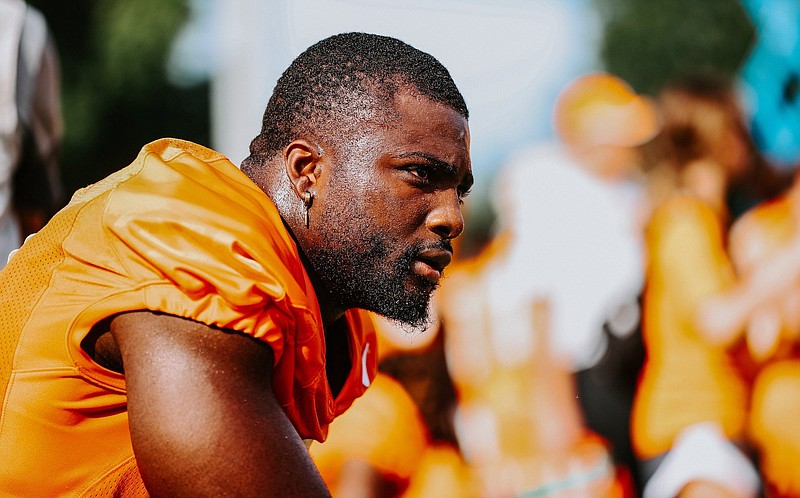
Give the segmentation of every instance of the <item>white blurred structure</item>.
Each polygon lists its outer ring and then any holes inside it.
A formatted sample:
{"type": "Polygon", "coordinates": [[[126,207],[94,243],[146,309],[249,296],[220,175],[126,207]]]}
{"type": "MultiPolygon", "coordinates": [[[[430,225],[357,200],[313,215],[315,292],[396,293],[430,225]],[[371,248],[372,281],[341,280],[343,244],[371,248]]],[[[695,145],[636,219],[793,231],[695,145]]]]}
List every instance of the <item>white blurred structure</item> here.
{"type": "MultiPolygon", "coordinates": [[[[238,163],[246,157],[250,141],[259,130],[263,111],[277,79],[293,58],[310,45],[332,34],[349,31],[363,31],[394,36],[434,55],[450,70],[470,109],[473,162],[478,189],[486,189],[492,170],[521,145],[550,135],[549,110],[559,89],[569,78],[594,66],[599,24],[587,0],[508,0],[488,3],[481,0],[373,0],[195,0],[199,19],[194,24],[194,34],[213,39],[216,52],[193,58],[183,51],[182,63],[206,65],[212,72],[212,146],[238,163]]],[[[195,50],[202,46],[195,35],[195,50]]]]}
{"type": "Polygon", "coordinates": [[[51,206],[60,201],[61,193],[57,155],[63,132],[60,96],[60,71],[57,53],[46,22],[41,12],[20,0],[0,0],[0,268],[4,267],[9,256],[22,243],[24,236],[39,229],[45,220],[44,206],[51,206]],[[25,223],[14,205],[15,194],[20,195],[19,184],[15,185],[14,176],[19,170],[39,182],[23,190],[23,197],[31,197],[32,210],[41,215],[41,221],[25,223]],[[26,139],[31,145],[26,148],[26,139]]]}

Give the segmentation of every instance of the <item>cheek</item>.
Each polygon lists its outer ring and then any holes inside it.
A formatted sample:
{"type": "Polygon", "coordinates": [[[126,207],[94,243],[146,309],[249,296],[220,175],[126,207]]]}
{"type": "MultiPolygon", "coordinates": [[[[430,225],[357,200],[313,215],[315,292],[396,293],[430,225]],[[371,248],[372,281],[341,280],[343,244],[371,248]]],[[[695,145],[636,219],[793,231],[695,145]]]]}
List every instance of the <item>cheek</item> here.
{"type": "Polygon", "coordinates": [[[367,249],[362,243],[376,237],[390,235],[394,227],[392,212],[398,208],[387,204],[386,198],[373,189],[351,188],[344,184],[343,189],[333,189],[327,193],[324,203],[320,202],[320,211],[318,215],[319,229],[324,245],[341,249],[350,247],[357,252],[367,249]]]}
{"type": "Polygon", "coordinates": [[[425,223],[425,219],[428,208],[425,201],[425,197],[420,190],[406,185],[398,185],[390,188],[387,183],[370,188],[363,192],[364,200],[364,207],[369,217],[375,224],[398,236],[409,236],[425,223]]]}
{"type": "Polygon", "coordinates": [[[387,199],[384,200],[387,217],[391,230],[400,235],[409,237],[416,233],[425,227],[426,223],[426,218],[429,208],[425,203],[420,200],[420,196],[393,198],[387,195],[387,199]]]}

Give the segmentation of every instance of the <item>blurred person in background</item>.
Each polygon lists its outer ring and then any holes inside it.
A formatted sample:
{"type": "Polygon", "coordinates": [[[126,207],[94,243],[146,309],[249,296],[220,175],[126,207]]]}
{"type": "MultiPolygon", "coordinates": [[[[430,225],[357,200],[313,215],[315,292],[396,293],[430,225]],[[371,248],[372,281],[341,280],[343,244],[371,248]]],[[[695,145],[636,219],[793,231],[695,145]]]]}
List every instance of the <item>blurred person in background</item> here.
{"type": "Polygon", "coordinates": [[[553,119],[558,141],[526,147],[515,153],[499,174],[493,194],[498,218],[498,232],[507,239],[506,260],[498,269],[496,289],[492,292],[493,306],[510,308],[536,295],[547,295],[552,307],[552,346],[557,355],[564,358],[572,371],[578,372],[595,366],[606,352],[607,340],[603,333],[603,323],[634,300],[641,288],[643,278],[640,236],[644,197],[639,178],[641,172],[638,148],[658,132],[658,119],[653,105],[647,98],[636,94],[622,79],[607,73],[589,73],[567,84],[555,102],[553,119]]]}
{"type": "MultiPolygon", "coordinates": [[[[530,208],[553,213],[554,218],[562,220],[566,212],[570,217],[559,227],[554,227],[542,218],[535,230],[526,230],[530,237],[540,234],[558,263],[559,271],[550,286],[560,290],[566,284],[565,303],[559,308],[560,327],[553,331],[555,337],[571,345],[578,399],[587,426],[609,442],[615,461],[630,473],[634,487],[641,488],[637,462],[632,450],[628,426],[637,377],[643,360],[640,326],[640,299],[644,277],[643,251],[641,233],[650,206],[643,185],[641,149],[660,131],[660,118],[652,99],[636,92],[626,81],[612,74],[600,72],[579,77],[565,88],[556,102],[554,124],[561,143],[561,157],[553,161],[558,173],[541,167],[552,178],[569,175],[580,176],[584,187],[574,180],[563,184],[573,195],[557,200],[552,195],[530,208]],[[555,249],[564,236],[569,238],[562,242],[569,250],[555,249]],[[576,204],[590,208],[578,211],[576,204]],[[565,227],[573,227],[568,236],[565,227]]],[[[529,240],[522,247],[538,247],[543,243],[529,240]]],[[[549,183],[543,180],[541,189],[549,183]]]]}
{"type": "Polygon", "coordinates": [[[445,326],[448,365],[459,394],[456,430],[467,463],[473,468],[485,496],[570,496],[622,496],[633,492],[626,468],[634,465],[632,459],[613,461],[609,452],[628,445],[627,418],[630,400],[618,395],[611,379],[602,379],[603,371],[591,369],[607,358],[607,339],[603,325],[623,308],[629,315],[618,322],[622,335],[636,328],[636,299],[642,280],[641,248],[638,240],[641,195],[637,184],[638,162],[637,147],[652,138],[659,129],[654,105],[646,98],[636,94],[624,81],[608,73],[590,73],[568,84],[556,102],[554,116],[560,143],[522,149],[500,174],[494,197],[498,215],[498,233],[486,249],[474,259],[457,262],[443,288],[441,306],[445,326]],[[593,381],[582,384],[593,391],[592,416],[603,420],[613,443],[587,425],[586,406],[575,381],[580,374],[593,381]]]}
{"type": "Polygon", "coordinates": [[[800,497],[800,432],[796,423],[800,410],[800,186],[797,181],[788,192],[763,203],[744,214],[732,227],[729,239],[730,255],[736,271],[737,283],[733,287],[710,297],[701,306],[697,316],[701,331],[714,343],[744,346],[747,355],[741,357],[743,369],[752,386],[747,434],[758,454],[767,497],[800,497]]]}
{"type": "Polygon", "coordinates": [[[529,309],[519,309],[503,320],[491,315],[486,306],[486,275],[467,274],[463,269],[452,273],[442,294],[447,330],[455,330],[447,338],[447,359],[459,395],[454,420],[456,433],[462,454],[471,476],[473,496],[495,497],[546,496],[552,497],[583,496],[614,498],[627,497],[625,484],[619,480],[605,442],[584,427],[570,372],[551,352],[548,342],[549,304],[542,299],[532,303],[529,309]],[[522,316],[530,321],[527,337],[503,337],[504,327],[519,325],[522,316]]]}
{"type": "Polygon", "coordinates": [[[39,11],[20,0],[0,0],[0,269],[4,266],[11,251],[17,248],[26,236],[39,230],[59,206],[61,199],[61,188],[57,159],[57,154],[62,135],[62,125],[58,60],[56,51],[45,20],[39,11]]]}
{"type": "Polygon", "coordinates": [[[657,139],[647,146],[651,164],[648,177],[653,209],[645,234],[647,260],[646,285],[643,300],[643,338],[647,354],[634,404],[631,430],[634,447],[642,463],[642,474],[647,480],[644,498],[670,498],[675,496],[752,497],[758,494],[759,480],[745,446],[747,388],[731,351],[718,342],[711,342],[698,328],[694,315],[703,300],[733,284],[733,270],[726,248],[726,235],[731,217],[726,201],[732,183],[748,175],[758,157],[744,123],[736,92],[728,82],[708,77],[693,77],[668,84],[657,98],[664,125],[657,139]]]}
{"type": "MultiPolygon", "coordinates": [[[[403,498],[432,498],[443,496],[458,498],[471,498],[476,496],[475,486],[460,450],[453,419],[458,400],[452,379],[449,373],[445,355],[447,334],[443,322],[438,319],[423,333],[409,335],[408,330],[384,319],[378,319],[377,327],[379,342],[385,354],[380,366],[381,370],[396,379],[404,387],[419,410],[428,434],[428,444],[415,469],[403,498]]],[[[432,310],[438,313],[438,297],[434,296],[432,310]]],[[[458,239],[454,244],[454,250],[458,251],[460,246],[458,239]]]]}

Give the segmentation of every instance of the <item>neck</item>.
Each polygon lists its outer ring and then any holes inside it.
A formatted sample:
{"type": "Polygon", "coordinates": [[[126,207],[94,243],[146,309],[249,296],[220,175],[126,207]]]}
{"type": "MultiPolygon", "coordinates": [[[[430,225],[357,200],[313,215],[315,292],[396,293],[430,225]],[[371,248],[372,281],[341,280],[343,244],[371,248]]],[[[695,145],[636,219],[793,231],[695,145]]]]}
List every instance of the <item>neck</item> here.
{"type": "Polygon", "coordinates": [[[726,215],[725,199],[727,184],[727,180],[721,166],[713,161],[705,160],[696,160],[686,166],[681,174],[681,179],[684,186],[695,195],[699,197],[714,208],[720,215],[726,215]]]}
{"type": "Polygon", "coordinates": [[[301,261],[308,275],[315,293],[320,309],[321,316],[323,321],[323,326],[326,331],[336,322],[342,318],[347,308],[342,307],[334,297],[327,289],[319,277],[290,226],[284,221],[284,225],[297,246],[301,261]]]}
{"type": "MultiPolygon", "coordinates": [[[[323,326],[326,331],[335,323],[343,317],[346,310],[335,302],[335,301],[320,282],[313,275],[311,279],[318,301],[323,322],[323,326]]],[[[310,276],[314,271],[309,271],[310,276]]],[[[306,266],[307,270],[310,267],[306,266]]]]}

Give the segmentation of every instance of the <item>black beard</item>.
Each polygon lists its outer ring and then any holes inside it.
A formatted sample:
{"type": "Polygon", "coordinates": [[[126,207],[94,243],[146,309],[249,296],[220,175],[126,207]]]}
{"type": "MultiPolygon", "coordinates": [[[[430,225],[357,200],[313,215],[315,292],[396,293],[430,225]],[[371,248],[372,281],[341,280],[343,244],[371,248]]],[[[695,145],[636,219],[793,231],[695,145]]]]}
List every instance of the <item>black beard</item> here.
{"type": "Polygon", "coordinates": [[[423,329],[428,325],[431,294],[437,285],[412,272],[412,266],[416,257],[423,248],[417,246],[409,247],[396,261],[391,261],[388,256],[390,244],[385,236],[375,235],[357,247],[352,246],[342,249],[319,249],[309,252],[308,256],[312,266],[329,293],[343,308],[360,308],[374,312],[401,323],[413,329],[423,329]]]}

